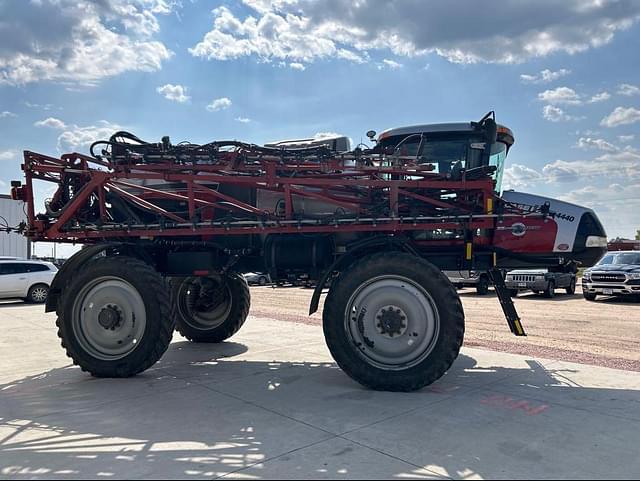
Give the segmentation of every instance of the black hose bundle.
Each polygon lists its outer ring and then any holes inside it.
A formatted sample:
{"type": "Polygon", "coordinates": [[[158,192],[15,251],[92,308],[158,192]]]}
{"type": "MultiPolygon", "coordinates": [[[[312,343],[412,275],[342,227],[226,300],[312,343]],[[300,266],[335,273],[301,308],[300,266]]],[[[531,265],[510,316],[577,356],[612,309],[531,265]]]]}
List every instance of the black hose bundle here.
{"type": "Polygon", "coordinates": [[[182,164],[202,162],[215,163],[223,153],[234,152],[248,157],[257,158],[268,156],[278,158],[284,163],[298,162],[311,157],[316,158],[330,158],[334,154],[329,147],[319,146],[300,148],[267,147],[233,140],[216,141],[205,144],[196,144],[188,142],[182,142],[176,145],[171,144],[169,137],[164,137],[160,143],[151,143],[144,141],[130,132],[120,131],[114,134],[107,140],[101,140],[93,143],[90,148],[90,152],[93,157],[101,160],[105,159],[114,164],[147,164],[173,162],[182,164]],[[102,152],[96,152],[99,146],[102,152]]]}

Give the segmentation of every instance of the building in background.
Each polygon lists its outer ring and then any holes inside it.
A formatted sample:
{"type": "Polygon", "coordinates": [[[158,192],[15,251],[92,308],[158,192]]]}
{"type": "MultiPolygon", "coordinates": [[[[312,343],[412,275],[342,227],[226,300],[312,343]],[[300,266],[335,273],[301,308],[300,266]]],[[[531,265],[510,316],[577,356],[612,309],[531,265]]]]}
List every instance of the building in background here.
{"type": "Polygon", "coordinates": [[[0,194],[0,256],[26,258],[30,258],[30,244],[26,237],[22,235],[6,231],[6,227],[14,227],[26,220],[26,215],[24,209],[24,203],[21,201],[15,201],[8,195],[0,194]]]}

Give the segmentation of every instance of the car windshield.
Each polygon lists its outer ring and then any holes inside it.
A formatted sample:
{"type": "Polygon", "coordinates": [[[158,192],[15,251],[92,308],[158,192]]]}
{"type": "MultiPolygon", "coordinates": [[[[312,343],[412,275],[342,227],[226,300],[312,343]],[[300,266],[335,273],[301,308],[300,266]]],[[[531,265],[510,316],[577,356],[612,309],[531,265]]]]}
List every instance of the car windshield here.
{"type": "Polygon", "coordinates": [[[608,254],[597,264],[599,265],[640,265],[640,252],[636,253],[630,253],[608,254]]]}

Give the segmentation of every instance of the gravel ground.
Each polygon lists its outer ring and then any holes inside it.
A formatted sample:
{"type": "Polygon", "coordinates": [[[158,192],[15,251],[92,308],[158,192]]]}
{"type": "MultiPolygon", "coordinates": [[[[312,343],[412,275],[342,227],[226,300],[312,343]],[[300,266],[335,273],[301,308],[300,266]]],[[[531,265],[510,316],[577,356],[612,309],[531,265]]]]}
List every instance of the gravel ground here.
{"type": "MultiPolygon", "coordinates": [[[[625,299],[603,298],[595,302],[585,301],[579,289],[576,295],[559,294],[553,301],[531,294],[522,294],[514,302],[529,336],[525,338],[516,338],[510,332],[503,315],[498,300],[493,292],[487,296],[477,296],[474,290],[466,289],[460,292],[466,315],[466,327],[465,346],[470,347],[479,347],[492,350],[635,371],[640,371],[640,303],[625,299]]],[[[303,288],[288,288],[254,287],[252,291],[252,316],[321,326],[321,309],[311,317],[307,316],[312,290],[303,288]]]]}

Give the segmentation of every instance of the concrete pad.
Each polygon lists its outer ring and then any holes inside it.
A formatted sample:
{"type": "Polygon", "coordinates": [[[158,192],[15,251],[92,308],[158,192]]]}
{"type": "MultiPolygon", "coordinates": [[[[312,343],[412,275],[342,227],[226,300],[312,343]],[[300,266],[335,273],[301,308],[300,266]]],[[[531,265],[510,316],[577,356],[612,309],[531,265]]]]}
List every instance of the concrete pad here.
{"type": "Polygon", "coordinates": [[[452,383],[455,378],[455,382],[474,387],[485,387],[508,380],[517,376],[522,380],[525,375],[534,377],[540,372],[546,373],[547,366],[552,366],[556,361],[541,360],[526,356],[463,347],[460,355],[454,363],[446,376],[452,383]]]}
{"type": "Polygon", "coordinates": [[[232,381],[269,372],[281,371],[289,368],[294,363],[301,363],[312,357],[309,353],[288,348],[276,347],[262,343],[259,347],[249,349],[247,345],[236,342],[228,342],[212,345],[201,345],[185,342],[178,342],[172,344],[163,359],[156,366],[177,377],[199,383],[219,383],[232,381]]]}
{"type": "Polygon", "coordinates": [[[148,371],[131,379],[95,379],[78,368],[69,366],[63,368],[53,369],[34,376],[29,376],[3,384],[0,388],[2,417],[12,419],[16,418],[34,420],[52,413],[73,413],[90,406],[94,408],[110,403],[133,399],[152,394],[160,396],[168,391],[186,388],[190,383],[160,370],[148,371]]]}
{"type": "Polygon", "coordinates": [[[323,342],[323,335],[321,327],[257,318],[250,315],[241,331],[232,339],[237,342],[248,342],[257,347],[266,342],[270,344],[277,343],[280,347],[289,346],[295,348],[299,348],[306,345],[313,345],[319,342],[323,342]],[[278,326],[278,330],[274,330],[274,326],[278,326]]]}
{"type": "Polygon", "coordinates": [[[334,438],[276,458],[240,471],[224,476],[225,479],[281,479],[286,480],[317,479],[443,479],[438,475],[341,438],[334,438]]]}
{"type": "Polygon", "coordinates": [[[212,389],[256,404],[318,428],[337,434],[344,433],[390,417],[443,401],[454,395],[460,395],[470,388],[444,380],[420,392],[412,393],[398,393],[378,392],[366,389],[349,378],[334,364],[307,362],[305,363],[291,363],[288,369],[275,371],[230,382],[210,385],[212,389]]]}
{"type": "Polygon", "coordinates": [[[490,391],[477,391],[413,412],[408,416],[400,416],[348,434],[345,437],[441,475],[458,479],[472,477],[487,479],[593,479],[606,478],[625,479],[636,478],[640,472],[640,459],[637,455],[637,441],[640,424],[602,415],[595,416],[588,412],[524,398],[517,398],[490,391]]]}
{"type": "Polygon", "coordinates": [[[640,421],[640,376],[637,372],[622,371],[600,367],[563,362],[555,362],[546,369],[547,375],[536,378],[519,376],[513,378],[506,382],[500,382],[494,386],[495,390],[516,396],[535,399],[550,402],[568,407],[587,410],[595,414],[605,414],[631,420],[640,421]]]}
{"type": "Polygon", "coordinates": [[[0,475],[16,478],[32,476],[34,472],[50,476],[62,470],[72,470],[65,478],[93,478],[102,477],[134,479],[147,477],[208,479],[238,470],[328,438],[327,434],[255,406],[221,395],[199,386],[191,386],[184,389],[96,406],[88,405],[72,414],[55,414],[33,421],[26,419],[3,419],[0,425],[0,475]]]}
{"type": "Polygon", "coordinates": [[[319,327],[252,318],[236,337],[220,345],[196,345],[177,336],[161,362],[139,377],[125,380],[97,380],[72,367],[55,335],[54,316],[42,314],[42,306],[15,305],[0,308],[0,479],[62,478],[180,478],[209,479],[224,475],[236,478],[402,478],[639,478],[640,468],[637,453],[640,412],[640,374],[467,348],[442,380],[421,392],[408,394],[379,393],[365,390],[342,373],[332,360],[319,327]]]}

